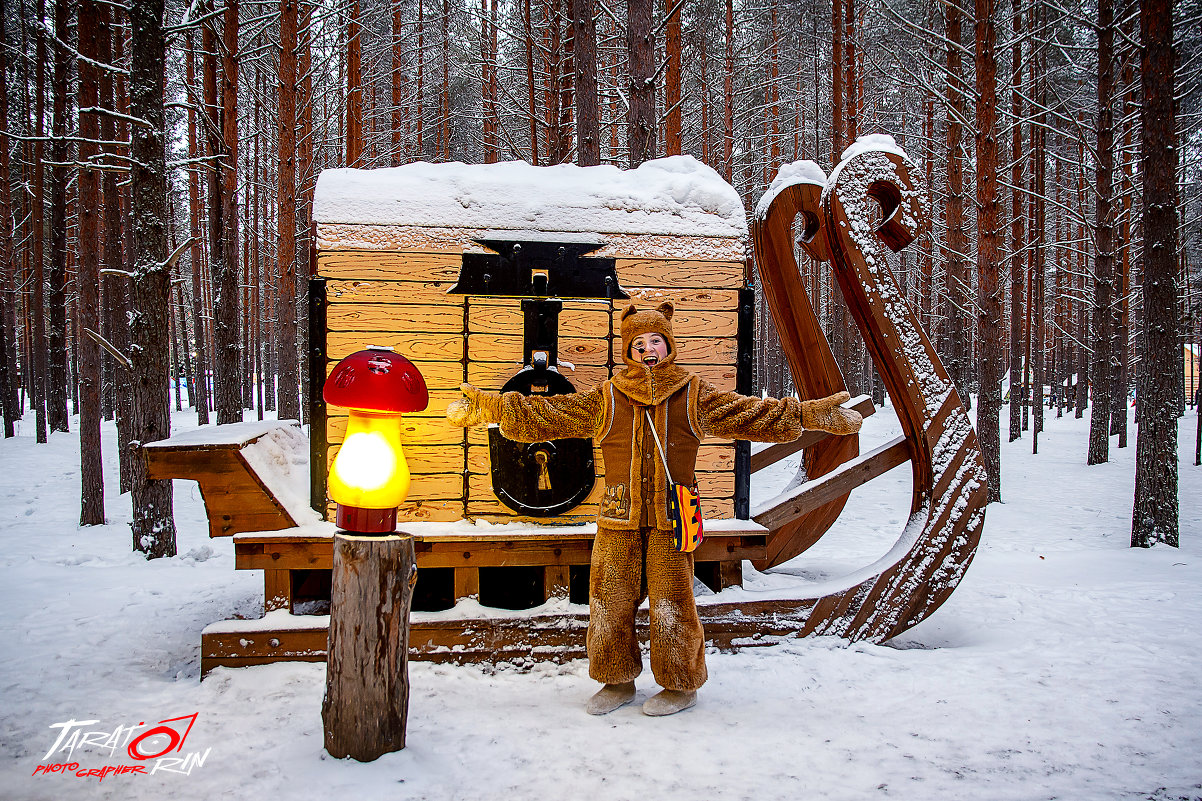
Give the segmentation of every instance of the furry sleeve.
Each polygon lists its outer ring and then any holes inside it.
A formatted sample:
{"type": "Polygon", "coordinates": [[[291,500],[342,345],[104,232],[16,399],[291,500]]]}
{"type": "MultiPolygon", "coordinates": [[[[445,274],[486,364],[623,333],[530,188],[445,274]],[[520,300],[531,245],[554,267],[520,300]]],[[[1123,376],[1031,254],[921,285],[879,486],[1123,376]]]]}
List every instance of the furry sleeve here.
{"type": "Polygon", "coordinates": [[[527,396],[517,392],[507,392],[501,395],[499,422],[501,433],[510,440],[529,443],[562,438],[593,438],[599,433],[605,414],[603,395],[598,388],[587,392],[551,396],[547,397],[527,396]]]}
{"type": "Polygon", "coordinates": [[[767,442],[787,442],[798,438],[803,431],[801,402],[792,397],[781,399],[768,398],[762,399],[721,390],[701,380],[698,394],[696,414],[705,434],[723,438],[767,442]]]}

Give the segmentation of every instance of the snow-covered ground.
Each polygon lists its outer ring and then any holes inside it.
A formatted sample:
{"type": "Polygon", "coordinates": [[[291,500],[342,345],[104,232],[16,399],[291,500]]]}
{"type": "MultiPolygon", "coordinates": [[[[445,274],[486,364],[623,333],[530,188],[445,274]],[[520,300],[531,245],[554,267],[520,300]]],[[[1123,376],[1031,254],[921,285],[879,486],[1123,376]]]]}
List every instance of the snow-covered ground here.
{"type": "MultiPolygon", "coordinates": [[[[1192,466],[1197,419],[1191,412],[1180,423],[1181,548],[1128,548],[1136,436],[1110,463],[1085,467],[1088,419],[1049,417],[1037,456],[1031,455],[1030,433],[1003,448],[1003,503],[989,507],[981,549],[956,594],[932,618],[885,646],[817,637],[734,654],[709,655],[710,679],[693,710],[661,720],[642,716],[636,703],[600,719],[584,715],[583,704],[595,688],[582,661],[529,669],[413,663],[407,749],[367,764],[334,760],[323,753],[321,703],[324,664],[279,664],[238,670],[218,669],[199,682],[199,638],[204,625],[233,615],[257,616],[262,592],[260,573],[234,570],[230,540],[209,540],[196,484],[176,481],[180,557],[147,562],[131,552],[129,499],[116,494],[115,433],[106,425],[108,525],[78,528],[78,436],[57,434],[38,447],[27,424],[18,438],[0,442],[0,799],[1202,799],[1202,468],[1192,466]],[[190,772],[75,776],[108,765],[136,765],[126,754],[129,729],[121,729],[113,751],[72,734],[141,725],[134,737],[167,720],[196,715],[181,749],[169,755],[183,761],[191,755],[190,772]],[[72,772],[39,772],[39,765],[77,763],[72,772]],[[53,727],[68,721],[96,721],[68,729],[53,727]]],[[[747,589],[848,573],[884,553],[905,523],[910,475],[903,466],[858,491],[835,528],[810,552],[768,575],[747,570],[747,589]]],[[[866,445],[891,437],[898,431],[888,407],[865,423],[866,445]]],[[[760,498],[786,484],[796,463],[783,463],[754,489],[760,498]]],[[[656,690],[649,672],[639,679],[639,702],[656,690]]],[[[143,753],[159,750],[166,737],[142,742],[143,753]]],[[[178,428],[193,427],[194,414],[175,415],[178,428]]]]}

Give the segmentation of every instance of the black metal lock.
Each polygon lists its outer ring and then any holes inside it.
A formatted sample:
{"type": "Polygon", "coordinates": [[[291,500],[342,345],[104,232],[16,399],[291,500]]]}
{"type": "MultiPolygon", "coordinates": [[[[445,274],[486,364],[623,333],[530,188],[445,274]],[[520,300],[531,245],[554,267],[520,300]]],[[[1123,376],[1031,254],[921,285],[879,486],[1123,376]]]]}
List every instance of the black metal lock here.
{"type": "MultiPolygon", "coordinates": [[[[563,514],[581,503],[592,492],[596,479],[592,440],[583,438],[567,438],[535,443],[518,443],[503,437],[497,425],[489,426],[489,442],[493,491],[507,507],[521,514],[533,516],[551,516],[563,514]]],[[[557,319],[563,304],[557,300],[522,300],[525,319],[525,366],[502,386],[502,392],[515,391],[534,396],[550,396],[575,392],[573,384],[555,368],[557,361],[557,319]]]]}
{"type": "MultiPolygon", "coordinates": [[[[517,391],[527,395],[549,396],[576,392],[573,384],[557,370],[558,317],[563,302],[547,296],[605,299],[624,299],[628,297],[618,284],[614,257],[592,257],[585,255],[604,246],[601,242],[490,238],[475,240],[495,252],[490,254],[464,253],[460,273],[449,294],[525,297],[522,303],[524,318],[524,367],[504,384],[502,391],[517,391]]],[[[527,516],[552,516],[565,513],[580,504],[591,492],[597,479],[590,438],[560,439],[528,445],[507,440],[495,425],[488,428],[493,491],[508,508],[527,516]]]]}

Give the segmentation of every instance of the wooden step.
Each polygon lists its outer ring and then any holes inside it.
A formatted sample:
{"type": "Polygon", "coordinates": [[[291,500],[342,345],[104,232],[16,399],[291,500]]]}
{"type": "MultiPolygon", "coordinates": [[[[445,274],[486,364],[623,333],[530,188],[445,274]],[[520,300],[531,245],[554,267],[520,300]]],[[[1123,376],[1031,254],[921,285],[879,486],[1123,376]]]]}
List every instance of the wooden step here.
{"type": "MultiPolygon", "coordinates": [[[[454,664],[550,661],[559,663],[586,657],[587,611],[581,606],[565,606],[564,610],[514,616],[491,615],[472,619],[432,620],[414,614],[410,629],[410,659],[454,664]]],[[[202,677],[216,667],[243,667],[285,661],[325,662],[327,651],[328,616],[292,615],[281,609],[256,620],[226,620],[206,626],[202,634],[202,677]]],[[[707,645],[729,651],[771,645],[798,634],[805,624],[806,614],[796,611],[797,601],[740,605],[698,605],[698,610],[706,633],[707,645]]],[[[646,609],[639,611],[635,624],[640,640],[648,638],[648,618],[646,609]]]]}

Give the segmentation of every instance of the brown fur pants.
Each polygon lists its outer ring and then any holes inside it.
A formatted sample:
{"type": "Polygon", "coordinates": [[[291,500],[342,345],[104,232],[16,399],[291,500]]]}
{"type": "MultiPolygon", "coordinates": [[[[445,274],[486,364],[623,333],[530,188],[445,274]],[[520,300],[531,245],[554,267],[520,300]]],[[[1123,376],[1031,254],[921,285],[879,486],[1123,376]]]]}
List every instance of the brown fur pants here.
{"type": "Polygon", "coordinates": [[[672,547],[671,532],[646,527],[636,531],[621,531],[599,527],[592,551],[590,585],[590,617],[587,640],[590,677],[606,684],[632,682],[642,669],[635,623],[636,610],[643,598],[650,598],[650,664],[657,683],[667,690],[690,691],[698,689],[708,678],[704,658],[704,636],[693,597],[693,555],[678,552],[672,547]]]}

